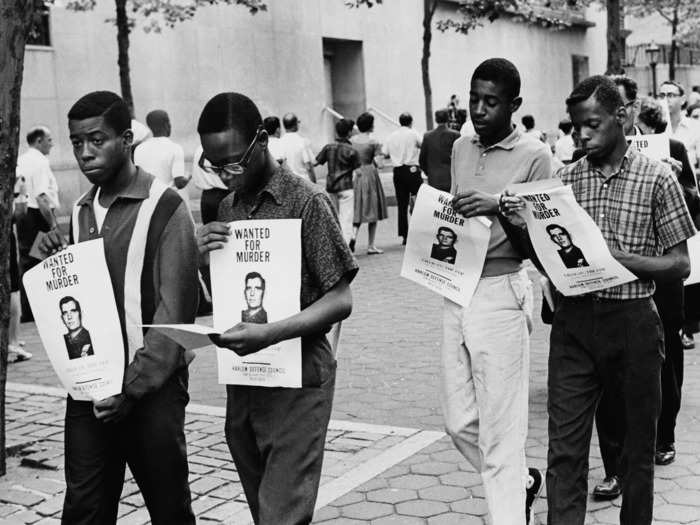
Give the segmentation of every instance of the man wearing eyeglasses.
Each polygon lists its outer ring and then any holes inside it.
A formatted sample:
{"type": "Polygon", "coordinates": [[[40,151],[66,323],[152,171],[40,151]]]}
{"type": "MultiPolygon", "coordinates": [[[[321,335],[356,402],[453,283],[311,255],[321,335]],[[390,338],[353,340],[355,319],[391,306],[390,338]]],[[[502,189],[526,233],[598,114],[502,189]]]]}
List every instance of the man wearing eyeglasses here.
{"type": "Polygon", "coordinates": [[[217,346],[230,349],[241,356],[249,355],[281,341],[300,337],[302,346],[302,388],[273,388],[227,385],[226,439],[238,472],[255,523],[311,523],[320,479],[325,439],[333,398],[336,363],[326,336],[331,326],[349,315],[353,305],[349,285],[359,268],[343,238],[329,198],[323,189],[293,174],[286,165],[280,165],[269,151],[267,133],[262,127],[262,119],[256,105],[246,96],[236,93],[220,93],[206,104],[200,117],[198,127],[203,149],[200,165],[217,173],[232,191],[220,204],[217,221],[205,225],[197,235],[202,264],[207,261],[209,251],[221,248],[230,237],[228,222],[255,219],[301,219],[302,260],[300,301],[301,312],[288,318],[261,324],[241,322],[212,340],[217,346]]]}
{"type": "Polygon", "coordinates": [[[697,174],[698,164],[700,157],[700,124],[684,115],[682,108],[686,102],[685,91],[682,85],[674,81],[668,80],[661,84],[659,89],[658,98],[667,101],[670,117],[670,126],[667,130],[670,137],[682,141],[686,147],[691,164],[697,174]]]}

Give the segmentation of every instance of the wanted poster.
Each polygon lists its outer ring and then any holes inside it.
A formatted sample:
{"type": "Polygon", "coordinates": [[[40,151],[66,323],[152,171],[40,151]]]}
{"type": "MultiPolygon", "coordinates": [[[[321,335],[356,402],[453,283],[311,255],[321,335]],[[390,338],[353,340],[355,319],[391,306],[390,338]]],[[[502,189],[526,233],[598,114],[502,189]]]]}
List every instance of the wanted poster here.
{"type": "Polygon", "coordinates": [[[104,255],[102,238],[76,244],[48,257],[24,275],[23,281],[39,334],[50,361],[61,382],[74,400],[100,400],[122,392],[125,352],[122,334],[112,286],[104,255]]]}
{"type": "Polygon", "coordinates": [[[670,158],[670,143],[668,135],[664,134],[654,134],[650,135],[640,135],[628,136],[627,139],[636,149],[639,152],[653,160],[660,161],[670,158]]]}
{"type": "Polygon", "coordinates": [[[490,237],[490,221],[482,217],[466,219],[452,209],[452,195],[423,184],[419,190],[410,223],[403,263],[400,275],[425,287],[465,307],[468,306],[475,291],[482,272],[490,237]]]}
{"type": "Polygon", "coordinates": [[[514,184],[508,188],[523,199],[527,207],[518,213],[526,222],[531,242],[539,259],[555,287],[564,295],[569,296],[592,292],[616,286],[636,280],[636,276],[614,259],[601,232],[596,224],[588,214],[575,200],[571,186],[546,187],[536,183],[514,184]]]}

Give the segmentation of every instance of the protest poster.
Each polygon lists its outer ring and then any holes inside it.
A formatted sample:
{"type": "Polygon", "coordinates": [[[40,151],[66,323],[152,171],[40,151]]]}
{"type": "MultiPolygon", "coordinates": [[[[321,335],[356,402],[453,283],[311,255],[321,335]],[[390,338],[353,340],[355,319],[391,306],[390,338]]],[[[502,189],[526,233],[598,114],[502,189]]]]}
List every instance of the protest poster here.
{"type": "MultiPolygon", "coordinates": [[[[211,345],[210,335],[220,334],[242,322],[262,324],[277,321],[300,312],[301,265],[301,219],[285,219],[281,220],[251,220],[230,222],[231,236],[223,249],[210,252],[210,262],[214,327],[192,324],[168,325],[148,325],[174,340],[186,349],[195,349],[211,345]]],[[[220,384],[230,384],[275,387],[301,387],[301,339],[294,339],[281,342],[242,358],[230,349],[217,348],[218,380],[220,384]]]]}
{"type": "Polygon", "coordinates": [[[653,160],[660,161],[670,158],[670,143],[668,135],[664,134],[655,134],[651,135],[640,135],[628,136],[627,139],[636,149],[639,152],[653,160]]]}
{"type": "Polygon", "coordinates": [[[526,207],[518,213],[526,222],[529,236],[535,251],[550,280],[563,295],[570,296],[601,290],[636,280],[636,276],[614,259],[600,230],[588,213],[576,202],[571,186],[559,184],[553,187],[546,187],[540,181],[532,183],[515,184],[509,187],[511,191],[524,199],[526,207]]]}
{"type": "Polygon", "coordinates": [[[467,219],[455,213],[451,204],[453,195],[423,184],[418,193],[410,222],[403,262],[400,275],[425,287],[465,307],[469,305],[481,275],[483,268],[490,237],[490,221],[482,217],[467,219]]]}
{"type": "Polygon", "coordinates": [[[690,274],[684,282],[685,286],[700,282],[700,233],[698,233],[687,240],[687,246],[690,263],[690,274]]]}
{"type": "Polygon", "coordinates": [[[125,357],[124,344],[112,286],[105,259],[102,238],[75,244],[47,258],[23,275],[23,282],[41,340],[50,361],[63,386],[74,400],[100,400],[122,392],[125,357]]]}

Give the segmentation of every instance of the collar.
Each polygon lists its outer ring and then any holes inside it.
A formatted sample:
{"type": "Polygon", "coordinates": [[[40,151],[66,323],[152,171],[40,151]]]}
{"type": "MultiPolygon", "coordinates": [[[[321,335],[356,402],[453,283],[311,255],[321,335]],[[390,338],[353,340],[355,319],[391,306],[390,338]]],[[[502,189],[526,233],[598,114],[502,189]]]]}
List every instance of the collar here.
{"type": "MultiPolygon", "coordinates": [[[[285,187],[289,176],[296,176],[291,174],[287,168],[280,166],[275,171],[266,184],[259,193],[256,199],[257,202],[263,194],[268,194],[277,205],[281,205],[283,201],[283,196],[285,192],[285,187]]],[[[237,196],[235,194],[233,199],[237,200],[237,196]]]]}
{"type": "Polygon", "coordinates": [[[506,150],[512,150],[516,144],[522,137],[522,133],[513,125],[513,129],[511,133],[503,139],[497,143],[490,146],[484,146],[481,142],[478,133],[471,137],[471,142],[481,148],[488,150],[498,148],[506,150]]]}
{"type": "MultiPolygon", "coordinates": [[[[144,200],[148,198],[150,193],[150,189],[153,178],[138,166],[136,175],[128,186],[122,190],[117,194],[116,199],[123,198],[137,200],[144,200]]],[[[90,203],[92,205],[99,186],[93,185],[89,191],[76,203],[80,206],[90,203]]]]}
{"type": "MultiPolygon", "coordinates": [[[[633,143],[629,143],[626,150],[619,168],[616,172],[610,175],[606,180],[607,180],[615,176],[625,170],[633,160],[639,153],[634,146],[633,143]]],[[[596,167],[591,164],[590,163],[586,155],[583,159],[585,169],[593,171],[600,174],[603,176],[602,172],[596,167]]]]}
{"type": "Polygon", "coordinates": [[[337,143],[352,144],[349,138],[344,138],[336,137],[336,141],[337,143]]]}

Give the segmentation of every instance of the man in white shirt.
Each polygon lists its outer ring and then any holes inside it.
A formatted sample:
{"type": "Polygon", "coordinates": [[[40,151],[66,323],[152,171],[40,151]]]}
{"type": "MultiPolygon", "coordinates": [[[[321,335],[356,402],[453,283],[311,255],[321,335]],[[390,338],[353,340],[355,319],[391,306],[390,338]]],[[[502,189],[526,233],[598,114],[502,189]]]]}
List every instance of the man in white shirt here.
{"type": "Polygon", "coordinates": [[[695,119],[691,119],[685,116],[682,109],[685,102],[685,91],[682,85],[673,81],[667,80],[660,85],[658,98],[667,101],[670,118],[669,126],[667,128],[668,135],[672,138],[683,142],[687,150],[689,160],[694,170],[697,172],[700,155],[700,124],[695,119]]]}
{"type": "MultiPolygon", "coordinates": [[[[17,179],[24,179],[26,194],[27,212],[25,216],[17,222],[18,244],[20,259],[20,268],[22,274],[38,264],[39,260],[29,255],[33,244],[39,232],[47,232],[57,227],[54,211],[59,205],[58,190],[58,184],[49,164],[48,155],[53,145],[51,133],[47,127],[38,126],[31,129],[26,137],[30,148],[17,158],[17,179]]],[[[22,321],[32,321],[32,314],[22,287],[22,321]]]]}
{"type": "Polygon", "coordinates": [[[282,122],[285,129],[285,134],[280,137],[279,148],[284,157],[288,167],[295,174],[312,182],[316,183],[316,178],[313,166],[315,158],[308,140],[300,135],[298,131],[301,122],[296,115],[292,113],[288,113],[283,118],[282,122]]]}
{"type": "Polygon", "coordinates": [[[573,130],[572,122],[568,119],[564,119],[559,122],[559,130],[564,134],[555,142],[554,151],[555,158],[565,164],[571,163],[575,149],[575,146],[572,134],[573,130]]]}
{"type": "Polygon", "coordinates": [[[383,147],[383,154],[391,159],[393,167],[393,179],[396,195],[398,211],[398,235],[403,238],[403,243],[405,246],[408,230],[408,213],[411,197],[416,195],[422,182],[421,173],[419,167],[419,155],[422,142],[422,136],[412,128],[413,117],[408,113],[402,113],[399,117],[400,128],[391,133],[388,137],[383,147]]]}
{"type": "Polygon", "coordinates": [[[279,118],[275,116],[268,116],[263,121],[263,126],[268,134],[268,149],[275,159],[281,164],[285,161],[285,153],[283,149],[280,137],[281,137],[281,124],[279,118]]]}
{"type": "Polygon", "coordinates": [[[171,133],[171,124],[167,112],[160,110],[155,110],[148,113],[146,122],[154,137],[147,139],[137,146],[134,152],[134,163],[146,172],[151,174],[169,186],[179,190],[185,187],[189,181],[185,174],[183,148],[169,138],[171,133]]]}

